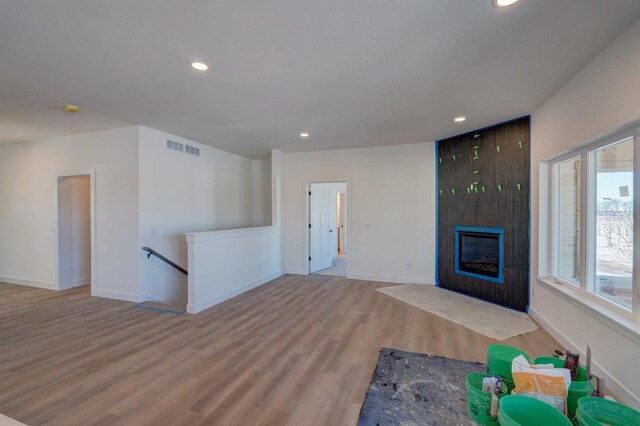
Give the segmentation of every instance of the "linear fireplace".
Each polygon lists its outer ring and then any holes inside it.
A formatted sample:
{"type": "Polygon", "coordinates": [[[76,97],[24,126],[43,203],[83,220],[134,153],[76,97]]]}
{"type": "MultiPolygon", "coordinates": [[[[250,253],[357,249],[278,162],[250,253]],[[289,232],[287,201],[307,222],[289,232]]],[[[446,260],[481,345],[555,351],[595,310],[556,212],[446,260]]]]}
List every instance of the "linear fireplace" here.
{"type": "Polygon", "coordinates": [[[504,257],[504,232],[502,228],[486,227],[455,226],[454,231],[454,269],[455,273],[468,276],[500,284],[503,284],[504,257]]]}

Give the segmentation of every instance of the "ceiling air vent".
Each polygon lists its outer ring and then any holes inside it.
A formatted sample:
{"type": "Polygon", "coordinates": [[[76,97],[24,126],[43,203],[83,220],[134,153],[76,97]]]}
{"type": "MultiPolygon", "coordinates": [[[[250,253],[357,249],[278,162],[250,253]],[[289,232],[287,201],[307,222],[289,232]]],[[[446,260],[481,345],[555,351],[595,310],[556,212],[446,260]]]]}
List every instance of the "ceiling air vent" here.
{"type": "Polygon", "coordinates": [[[184,144],[171,140],[167,140],[167,149],[174,150],[180,152],[184,152],[191,155],[200,156],[200,150],[199,148],[184,144]]]}

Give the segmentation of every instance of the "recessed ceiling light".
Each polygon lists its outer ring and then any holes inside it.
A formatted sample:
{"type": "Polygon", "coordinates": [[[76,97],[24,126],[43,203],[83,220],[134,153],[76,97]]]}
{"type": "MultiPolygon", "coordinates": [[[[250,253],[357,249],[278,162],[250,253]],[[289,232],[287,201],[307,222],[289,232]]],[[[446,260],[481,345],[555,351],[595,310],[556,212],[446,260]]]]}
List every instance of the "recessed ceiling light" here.
{"type": "Polygon", "coordinates": [[[509,6],[517,2],[519,0],[492,0],[492,5],[495,7],[504,7],[509,6]]]}
{"type": "Polygon", "coordinates": [[[64,106],[64,110],[70,113],[75,113],[79,111],[79,106],[71,104],[65,104],[64,106]]]}
{"type": "Polygon", "coordinates": [[[454,122],[458,122],[458,123],[466,121],[466,117],[464,116],[458,116],[454,118],[454,122]]]}
{"type": "Polygon", "coordinates": [[[200,62],[192,62],[191,65],[191,67],[199,71],[204,71],[208,70],[208,65],[204,63],[200,62]]]}
{"type": "Polygon", "coordinates": [[[298,135],[302,138],[307,138],[311,135],[307,132],[302,132],[298,135]]]}

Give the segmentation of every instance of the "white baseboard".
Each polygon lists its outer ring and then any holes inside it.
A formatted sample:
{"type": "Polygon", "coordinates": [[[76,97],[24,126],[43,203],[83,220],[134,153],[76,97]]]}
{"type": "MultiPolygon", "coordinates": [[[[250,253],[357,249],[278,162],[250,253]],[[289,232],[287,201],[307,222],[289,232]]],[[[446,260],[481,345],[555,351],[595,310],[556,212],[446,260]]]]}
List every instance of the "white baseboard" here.
{"type": "MultiPolygon", "coordinates": [[[[624,403],[636,407],[640,406],[640,398],[625,386],[598,363],[595,358],[592,359],[593,371],[597,376],[605,379],[605,388],[610,391],[624,403]]],[[[586,359],[586,355],[575,342],[574,342],[566,335],[559,330],[552,324],[545,319],[533,308],[529,308],[528,314],[537,322],[553,337],[566,348],[572,351],[580,354],[581,359],[586,359]]]]}
{"type": "Polygon", "coordinates": [[[282,272],[285,274],[304,275],[306,275],[304,270],[301,268],[297,268],[285,267],[284,271],[282,272]]]}
{"type": "Polygon", "coordinates": [[[102,290],[98,289],[94,292],[92,292],[92,296],[100,297],[118,300],[132,302],[141,302],[143,298],[142,295],[135,294],[122,292],[117,292],[106,290],[102,290]]]}
{"type": "Polygon", "coordinates": [[[58,285],[55,283],[51,283],[36,281],[4,276],[0,276],[0,282],[5,282],[5,283],[21,285],[39,288],[51,290],[58,290],[58,285]]]}
{"type": "Polygon", "coordinates": [[[255,281],[246,284],[238,288],[224,294],[196,304],[195,305],[187,304],[187,313],[197,313],[230,299],[252,289],[271,281],[283,275],[280,271],[261,278],[255,281]]]}
{"type": "Polygon", "coordinates": [[[348,280],[349,279],[371,281],[404,284],[414,284],[435,285],[435,281],[427,279],[412,277],[407,277],[388,275],[352,274],[347,275],[348,280]]]}

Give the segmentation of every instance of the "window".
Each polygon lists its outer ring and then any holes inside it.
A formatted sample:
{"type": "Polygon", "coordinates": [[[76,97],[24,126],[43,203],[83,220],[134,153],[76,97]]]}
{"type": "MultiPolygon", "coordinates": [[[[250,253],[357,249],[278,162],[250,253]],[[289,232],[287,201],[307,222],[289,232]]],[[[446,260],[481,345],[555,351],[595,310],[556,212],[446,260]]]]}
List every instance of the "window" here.
{"type": "Polygon", "coordinates": [[[550,275],[566,283],[576,290],[615,309],[640,318],[637,295],[640,288],[639,270],[634,272],[634,259],[640,259],[639,233],[634,224],[640,213],[634,202],[638,195],[640,138],[640,127],[635,127],[627,131],[593,143],[548,162],[551,173],[550,245],[549,255],[550,275]]]}
{"type": "Polygon", "coordinates": [[[595,293],[621,305],[628,309],[632,309],[633,249],[633,158],[634,138],[630,138],[595,151],[596,204],[595,256],[595,293]]]}
{"type": "Polygon", "coordinates": [[[581,202],[580,198],[581,190],[581,158],[579,157],[558,164],[558,276],[572,284],[579,286],[581,271],[581,202]]]}

